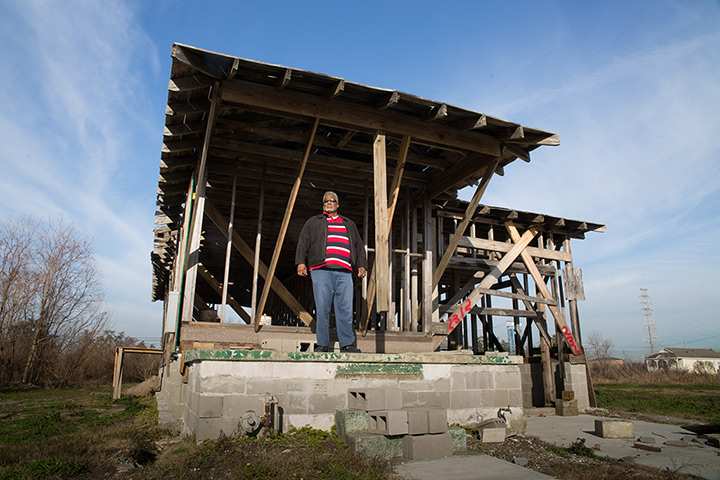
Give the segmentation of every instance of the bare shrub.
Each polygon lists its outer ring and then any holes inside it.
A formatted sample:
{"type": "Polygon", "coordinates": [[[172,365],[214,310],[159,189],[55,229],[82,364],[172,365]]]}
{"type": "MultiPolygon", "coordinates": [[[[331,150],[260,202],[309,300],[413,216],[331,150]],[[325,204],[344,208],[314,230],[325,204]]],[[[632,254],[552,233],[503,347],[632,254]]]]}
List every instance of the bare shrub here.
{"type": "Polygon", "coordinates": [[[0,220],[0,348],[0,384],[18,382],[36,384],[66,384],[87,356],[92,340],[104,330],[108,322],[108,315],[104,308],[100,276],[93,257],[90,241],[86,239],[71,225],[59,220],[41,222],[30,218],[0,220]]]}
{"type": "Polygon", "coordinates": [[[593,372],[593,379],[595,383],[625,383],[648,384],[715,384],[720,383],[720,375],[714,373],[700,372],[677,369],[658,370],[648,371],[643,362],[625,358],[623,367],[619,368],[610,369],[597,373],[593,372]]]}

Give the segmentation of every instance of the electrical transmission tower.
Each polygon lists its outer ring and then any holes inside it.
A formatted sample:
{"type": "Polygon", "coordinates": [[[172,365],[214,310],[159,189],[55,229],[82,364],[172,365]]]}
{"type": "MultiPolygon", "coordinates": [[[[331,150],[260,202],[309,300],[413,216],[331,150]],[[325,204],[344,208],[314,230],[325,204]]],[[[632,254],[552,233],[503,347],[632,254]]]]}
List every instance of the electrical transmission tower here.
{"type": "Polygon", "coordinates": [[[647,292],[649,291],[644,288],[640,288],[642,301],[642,307],[644,319],[643,328],[643,356],[646,357],[653,354],[662,349],[662,347],[657,330],[653,321],[650,297],[647,292]]]}

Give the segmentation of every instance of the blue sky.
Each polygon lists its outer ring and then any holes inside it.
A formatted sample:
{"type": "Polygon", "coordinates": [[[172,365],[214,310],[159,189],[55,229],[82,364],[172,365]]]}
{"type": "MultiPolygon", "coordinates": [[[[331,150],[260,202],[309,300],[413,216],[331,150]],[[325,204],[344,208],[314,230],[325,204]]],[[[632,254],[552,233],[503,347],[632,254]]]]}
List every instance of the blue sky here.
{"type": "Polygon", "coordinates": [[[173,41],[233,55],[329,74],[372,86],[392,88],[560,134],[561,146],[537,149],[530,164],[517,162],[489,184],[484,203],[607,224],[608,231],[573,243],[574,262],[583,269],[587,300],[579,304],[583,335],[596,331],[614,341],[616,356],[642,354],[643,330],[640,288],[648,288],[658,333],[664,346],[720,349],[720,311],[712,302],[718,291],[720,220],[720,135],[716,133],[720,99],[720,8],[718,1],[557,1],[259,2],[119,1],[115,2],[0,0],[0,113],[1,217],[31,214],[39,217],[61,215],[93,238],[116,330],[152,342],[160,338],[161,303],[150,303],[153,214],[173,41]]]}

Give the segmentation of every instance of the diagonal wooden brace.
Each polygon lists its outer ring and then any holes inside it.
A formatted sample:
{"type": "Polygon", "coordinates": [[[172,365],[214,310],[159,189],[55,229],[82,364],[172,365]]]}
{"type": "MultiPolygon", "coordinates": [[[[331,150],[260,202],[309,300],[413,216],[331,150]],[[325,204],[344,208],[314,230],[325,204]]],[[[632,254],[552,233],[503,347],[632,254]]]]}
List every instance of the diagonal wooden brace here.
{"type": "MultiPolygon", "coordinates": [[[[313,320],[311,316],[300,303],[274,275],[271,282],[271,286],[276,293],[301,320],[306,326],[310,326],[313,320]]],[[[232,234],[232,245],[252,267],[254,266],[255,258],[254,251],[242,238],[235,230],[232,234]]],[[[226,235],[228,222],[210,203],[206,203],[205,208],[205,212],[207,216],[218,228],[223,235],[226,235]]],[[[268,268],[260,259],[258,263],[260,276],[268,282],[268,268]]]]}
{"type": "MultiPolygon", "coordinates": [[[[524,250],[531,241],[537,235],[538,231],[536,227],[531,227],[520,237],[515,242],[514,246],[482,280],[466,299],[460,302],[450,313],[447,320],[448,326],[448,334],[452,332],[462,320],[480,300],[483,294],[481,290],[489,288],[498,280],[524,250]]],[[[433,342],[434,349],[438,347],[444,337],[435,338],[433,342]]]]}
{"type": "MultiPolygon", "coordinates": [[[[538,269],[528,252],[523,251],[520,256],[528,271],[531,275],[537,286],[539,292],[542,297],[548,300],[553,299],[552,295],[544,281],[538,269]]],[[[562,333],[567,343],[576,355],[582,354],[582,350],[578,346],[561,312],[557,305],[547,305],[554,318],[557,326],[562,333]]],[[[505,226],[513,241],[517,241],[520,237],[517,229],[512,222],[506,222],[505,226]]]]}
{"type": "MultiPolygon", "coordinates": [[[[204,265],[198,264],[199,268],[199,272],[201,276],[219,295],[223,295],[223,289],[222,285],[207,269],[204,265]]],[[[238,302],[234,298],[231,294],[226,297],[228,302],[240,317],[248,324],[251,322],[251,318],[238,302]]]]}

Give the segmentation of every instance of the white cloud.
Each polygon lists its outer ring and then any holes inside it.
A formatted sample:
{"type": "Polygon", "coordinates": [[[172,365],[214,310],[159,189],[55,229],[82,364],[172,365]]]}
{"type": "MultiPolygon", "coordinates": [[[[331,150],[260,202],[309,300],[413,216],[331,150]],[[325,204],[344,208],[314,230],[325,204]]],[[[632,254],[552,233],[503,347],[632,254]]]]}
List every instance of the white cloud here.
{"type": "Polygon", "coordinates": [[[31,214],[40,217],[61,214],[93,238],[111,306],[116,313],[135,312],[126,318],[115,318],[116,328],[127,331],[122,322],[133,321],[148,332],[159,332],[158,316],[153,325],[148,322],[148,312],[158,313],[150,305],[151,273],[149,254],[152,247],[152,191],[144,194],[128,182],[136,171],[158,172],[155,161],[148,170],[146,158],[138,154],[137,145],[147,144],[149,135],[156,135],[159,146],[159,128],[151,128],[149,90],[144,83],[149,66],[156,69],[158,61],[154,45],[138,24],[132,11],[122,2],[81,2],[13,1],[0,7],[2,43],[14,46],[6,51],[8,68],[0,72],[0,104],[0,124],[5,140],[0,145],[3,173],[0,184],[5,195],[0,211],[2,215],[31,214]]]}

